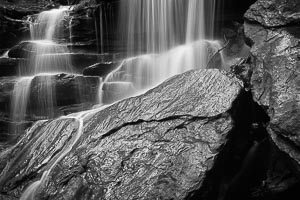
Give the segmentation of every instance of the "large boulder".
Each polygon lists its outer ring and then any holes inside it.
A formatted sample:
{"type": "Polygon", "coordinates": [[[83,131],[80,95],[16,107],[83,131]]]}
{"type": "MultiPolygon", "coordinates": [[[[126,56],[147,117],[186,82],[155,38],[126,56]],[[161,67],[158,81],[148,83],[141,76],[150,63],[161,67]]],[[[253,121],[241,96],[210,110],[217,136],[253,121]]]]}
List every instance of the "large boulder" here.
{"type": "MultiPolygon", "coordinates": [[[[50,199],[181,199],[199,197],[203,196],[201,189],[206,183],[207,189],[212,187],[206,179],[211,176],[220,157],[220,152],[227,143],[228,138],[236,138],[238,147],[248,135],[247,129],[243,129],[248,123],[249,116],[242,119],[236,114],[240,112],[238,108],[247,109],[242,100],[245,96],[240,81],[232,76],[216,69],[208,70],[192,71],[173,77],[157,87],[140,96],[127,99],[110,106],[72,115],[48,121],[42,121],[34,125],[21,140],[18,144],[2,153],[0,157],[1,163],[0,188],[3,198],[10,199],[14,197],[20,197],[23,192],[23,198],[50,199]],[[238,121],[242,121],[245,126],[236,125],[238,121]]],[[[238,165],[225,160],[227,164],[227,170],[233,173],[238,165]]],[[[244,148],[238,148],[237,153],[244,156],[244,148]]],[[[224,163],[220,162],[219,166],[224,172],[224,163]]],[[[227,156],[236,159],[231,153],[227,152],[227,156]]],[[[216,181],[220,181],[220,177],[215,177],[216,181]]],[[[246,182],[251,182],[251,176],[246,182]]]]}
{"type": "Polygon", "coordinates": [[[298,149],[300,146],[300,83],[299,75],[300,71],[300,59],[299,55],[300,51],[300,27],[296,25],[290,26],[291,22],[295,22],[300,19],[299,11],[300,1],[286,1],[276,0],[268,1],[260,0],[250,8],[245,15],[248,20],[257,20],[255,25],[249,22],[245,24],[245,32],[247,37],[251,40],[253,44],[251,52],[254,57],[254,65],[253,74],[251,82],[253,86],[253,93],[256,100],[260,105],[265,106],[271,119],[269,127],[269,131],[273,139],[279,147],[293,158],[300,164],[300,155],[298,149]],[[290,25],[274,29],[265,28],[264,26],[273,26],[276,25],[290,25]],[[282,17],[274,18],[279,11],[282,17]]]}

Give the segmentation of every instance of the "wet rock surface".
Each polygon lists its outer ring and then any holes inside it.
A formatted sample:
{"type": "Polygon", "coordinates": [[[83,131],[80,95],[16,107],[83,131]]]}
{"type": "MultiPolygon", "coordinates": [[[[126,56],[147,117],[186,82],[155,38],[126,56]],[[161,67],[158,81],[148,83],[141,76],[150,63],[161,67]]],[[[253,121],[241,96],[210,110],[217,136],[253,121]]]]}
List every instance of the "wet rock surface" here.
{"type": "Polygon", "coordinates": [[[268,169],[268,175],[265,183],[265,190],[261,190],[270,199],[278,199],[287,198],[293,194],[297,194],[295,188],[299,187],[300,180],[299,176],[300,168],[300,154],[299,150],[300,144],[300,95],[300,80],[299,76],[300,70],[300,58],[299,60],[300,45],[299,6],[299,1],[284,1],[278,0],[266,1],[262,0],[257,2],[245,13],[246,21],[244,25],[246,37],[250,40],[247,41],[252,45],[251,52],[252,55],[251,66],[253,72],[250,82],[254,99],[260,105],[265,109],[270,118],[270,121],[267,130],[277,153],[273,151],[271,163],[272,167],[268,169]]]}
{"type": "Polygon", "coordinates": [[[258,0],[257,2],[252,5],[245,15],[246,19],[251,21],[260,23],[262,26],[267,27],[275,27],[288,25],[299,24],[300,22],[300,2],[297,0],[258,0]]]}
{"type": "Polygon", "coordinates": [[[119,102],[102,110],[94,110],[84,114],[39,123],[34,126],[30,130],[17,146],[1,154],[1,169],[0,190],[7,198],[20,196],[21,192],[33,182],[39,180],[44,170],[50,170],[50,174],[36,192],[36,196],[40,199],[153,199],[161,198],[168,199],[183,199],[189,196],[203,186],[203,181],[215,164],[221,149],[234,127],[234,118],[230,110],[234,109],[237,101],[242,92],[242,87],[237,79],[218,70],[202,70],[188,72],[182,75],[176,76],[157,87],[140,96],[127,99],[119,102]]]}
{"type": "MultiPolygon", "coordinates": [[[[265,106],[271,119],[269,127],[270,131],[275,142],[286,152],[300,164],[300,155],[297,149],[300,144],[300,137],[299,133],[300,127],[300,96],[299,98],[300,88],[299,69],[300,63],[299,55],[300,49],[300,35],[300,26],[284,27],[276,29],[267,29],[257,24],[245,23],[245,30],[246,36],[254,43],[252,47],[251,52],[255,59],[253,63],[254,67],[251,82],[253,86],[253,93],[256,100],[260,105],[265,106]]],[[[274,4],[278,1],[270,1],[273,2],[272,6],[278,9],[287,9],[293,7],[289,3],[285,4],[286,7],[280,4],[274,4]]],[[[265,16],[264,10],[257,10],[257,15],[265,16]]],[[[286,19],[286,24],[290,19],[286,19]]],[[[296,12],[294,16],[298,16],[296,12]]],[[[268,19],[271,16],[267,15],[268,19]]],[[[248,13],[252,11],[251,8],[248,13]]]]}

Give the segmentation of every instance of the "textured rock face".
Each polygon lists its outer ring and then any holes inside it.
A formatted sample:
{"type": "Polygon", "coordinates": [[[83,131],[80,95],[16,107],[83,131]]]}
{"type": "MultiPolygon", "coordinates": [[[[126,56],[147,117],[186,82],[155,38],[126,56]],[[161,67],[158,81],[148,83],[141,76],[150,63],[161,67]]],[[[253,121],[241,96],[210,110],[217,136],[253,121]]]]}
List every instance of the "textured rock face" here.
{"type": "Polygon", "coordinates": [[[287,25],[300,19],[299,12],[300,1],[280,1],[274,0],[272,1],[258,1],[245,15],[248,20],[256,20],[262,25],[247,23],[245,25],[245,32],[247,37],[251,39],[254,44],[251,51],[255,59],[253,64],[255,65],[251,82],[253,89],[254,96],[259,104],[265,106],[271,119],[269,127],[269,131],[276,144],[293,158],[300,164],[300,156],[298,148],[300,147],[300,93],[300,80],[299,76],[300,68],[300,59],[299,55],[300,49],[300,26],[291,26],[274,29],[265,28],[262,26],[270,26],[287,25]],[[278,18],[274,17],[280,11],[282,15],[278,18]]]}
{"type": "Polygon", "coordinates": [[[255,4],[254,3],[246,13],[245,16],[248,20],[255,22],[257,22],[266,27],[275,27],[282,26],[290,24],[296,24],[300,22],[300,2],[297,0],[258,0],[255,4]]]}
{"type": "Polygon", "coordinates": [[[37,123],[16,146],[1,154],[1,164],[0,189],[2,194],[8,194],[4,197],[11,200],[13,196],[18,197],[29,184],[40,179],[44,171],[49,170],[50,174],[43,181],[35,194],[37,199],[179,199],[183,199],[201,187],[204,179],[215,163],[217,157],[234,125],[232,116],[229,111],[242,90],[240,83],[237,79],[228,76],[217,70],[189,71],[182,75],[176,76],[157,87],[140,96],[124,100],[106,108],[87,112],[50,121],[37,123]]]}

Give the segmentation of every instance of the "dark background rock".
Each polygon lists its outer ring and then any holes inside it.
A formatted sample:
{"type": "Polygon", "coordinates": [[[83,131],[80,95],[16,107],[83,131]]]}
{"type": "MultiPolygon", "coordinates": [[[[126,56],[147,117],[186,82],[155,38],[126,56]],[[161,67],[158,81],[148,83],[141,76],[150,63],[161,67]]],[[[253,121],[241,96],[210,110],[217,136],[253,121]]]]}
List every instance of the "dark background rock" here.
{"type": "Polygon", "coordinates": [[[280,156],[281,160],[274,164],[274,166],[279,166],[276,172],[272,171],[275,167],[270,169],[274,176],[268,177],[267,184],[269,188],[270,199],[281,199],[284,195],[289,196],[296,193],[295,188],[299,187],[300,179],[300,156],[299,152],[300,142],[300,102],[299,98],[300,88],[299,69],[300,63],[299,55],[300,49],[300,28],[298,24],[299,20],[299,1],[292,1],[270,0],[272,1],[259,0],[249,9],[245,15],[247,21],[244,25],[245,29],[245,33],[252,45],[251,52],[253,57],[251,61],[253,73],[251,80],[252,90],[254,98],[267,112],[270,118],[270,122],[267,129],[272,141],[278,149],[284,157],[280,156]],[[276,179],[276,174],[281,174],[282,180],[276,179]],[[285,170],[285,166],[290,166],[285,170]]]}
{"type": "Polygon", "coordinates": [[[298,24],[300,23],[300,2],[297,0],[259,0],[254,4],[252,5],[245,15],[246,19],[251,21],[260,23],[262,26],[267,27],[274,27],[298,24]]]}
{"type": "MultiPolygon", "coordinates": [[[[269,116],[271,117],[270,128],[274,134],[274,138],[280,137],[283,143],[288,142],[291,149],[289,150],[282,146],[282,148],[300,163],[300,158],[298,153],[294,154],[292,149],[300,146],[300,137],[299,133],[300,127],[300,119],[299,92],[300,83],[299,79],[300,61],[299,59],[300,45],[299,35],[295,35],[289,31],[292,28],[266,29],[260,25],[245,23],[245,30],[246,34],[254,43],[251,50],[252,53],[255,58],[253,62],[254,68],[251,82],[253,86],[253,91],[255,99],[263,106],[267,108],[269,116]]],[[[276,1],[273,1],[273,6],[277,6],[276,1]]],[[[262,10],[261,12],[262,16],[264,14],[262,10]]],[[[293,28],[297,29],[300,27],[295,27],[293,28]]]]}
{"type": "Polygon", "coordinates": [[[0,60],[0,77],[10,76],[14,76],[18,75],[21,70],[20,68],[27,66],[28,62],[26,59],[18,59],[5,57],[1,57],[0,60]]]}

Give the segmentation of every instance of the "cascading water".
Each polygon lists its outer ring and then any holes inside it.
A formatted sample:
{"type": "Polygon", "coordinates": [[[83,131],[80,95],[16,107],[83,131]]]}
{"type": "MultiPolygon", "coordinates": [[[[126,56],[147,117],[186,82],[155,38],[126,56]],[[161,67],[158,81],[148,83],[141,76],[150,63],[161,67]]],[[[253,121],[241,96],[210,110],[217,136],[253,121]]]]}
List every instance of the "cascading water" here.
{"type": "Polygon", "coordinates": [[[188,70],[200,68],[205,68],[208,62],[209,52],[216,53],[221,47],[218,41],[205,40],[206,36],[213,33],[214,12],[215,0],[127,0],[121,2],[121,11],[120,18],[121,30],[125,31],[123,36],[127,44],[127,56],[138,55],[124,60],[119,67],[107,76],[102,87],[101,95],[102,103],[110,103],[114,101],[131,95],[140,91],[154,86],[174,75],[182,73],[188,70]],[[114,96],[115,92],[119,96],[114,96]],[[118,94],[120,90],[122,94],[118,94]]]}
{"type": "MultiPolygon", "coordinates": [[[[34,80],[38,81],[39,88],[37,88],[38,96],[39,98],[35,100],[34,109],[39,112],[34,115],[40,115],[50,117],[54,116],[53,108],[55,104],[55,93],[51,76],[56,73],[63,72],[72,72],[68,51],[66,46],[56,43],[55,40],[59,39],[63,33],[65,15],[67,15],[68,7],[60,7],[62,8],[41,12],[38,16],[31,19],[30,29],[32,40],[23,42],[24,45],[29,54],[24,56],[29,59],[29,63],[27,67],[22,66],[20,73],[21,77],[15,86],[12,98],[13,99],[11,112],[13,121],[17,120],[19,122],[25,119],[30,89],[30,83],[34,80]],[[24,78],[23,76],[31,76],[31,78],[24,78]],[[19,114],[20,106],[22,112],[19,114]],[[15,113],[19,113],[17,118],[15,113]]],[[[13,125],[12,130],[20,130],[15,128],[14,122],[13,125]]]]}
{"type": "MultiPolygon", "coordinates": [[[[207,65],[208,50],[216,52],[220,48],[220,44],[216,41],[204,40],[207,32],[212,32],[211,28],[212,24],[204,25],[214,20],[209,19],[214,15],[214,0],[123,0],[120,11],[125,12],[121,16],[125,21],[122,28],[126,31],[126,40],[128,47],[127,55],[134,56],[124,60],[117,69],[110,73],[106,78],[100,89],[101,99],[102,103],[110,103],[129,96],[141,90],[147,89],[172,76],[191,69],[203,68],[207,65]]],[[[22,194],[21,199],[26,200],[33,199],[39,188],[45,184],[53,168],[68,154],[84,132],[84,121],[92,114],[100,110],[97,109],[62,117],[53,121],[64,120],[74,120],[73,128],[77,131],[73,131],[65,145],[57,155],[44,161],[44,171],[40,179],[32,183],[22,194]]],[[[61,132],[64,127],[56,126],[55,132],[61,132]]],[[[51,122],[45,127],[45,131],[51,130],[51,122]]],[[[37,137],[37,140],[43,140],[46,138],[37,137]]],[[[33,150],[38,147],[31,147],[33,150]]],[[[49,28],[53,34],[53,29],[49,28]]]]}
{"type": "Polygon", "coordinates": [[[12,105],[11,103],[12,109],[11,107],[12,113],[12,120],[14,124],[11,128],[10,132],[15,135],[17,135],[20,131],[24,129],[22,123],[26,118],[26,112],[28,100],[28,96],[30,92],[30,88],[33,77],[33,76],[29,77],[24,77],[20,78],[16,84],[15,84],[12,96],[12,105]]]}
{"type": "Polygon", "coordinates": [[[39,73],[46,73],[53,72],[51,73],[62,72],[72,72],[72,68],[70,64],[70,59],[67,47],[63,45],[55,43],[55,40],[57,40],[64,35],[64,21],[68,11],[69,7],[62,6],[58,9],[54,9],[47,11],[42,12],[36,17],[30,25],[30,30],[32,42],[33,53],[30,58],[32,66],[34,66],[34,70],[33,74],[35,75],[39,73]],[[60,54],[60,56],[56,56],[56,54],[60,54]]]}

